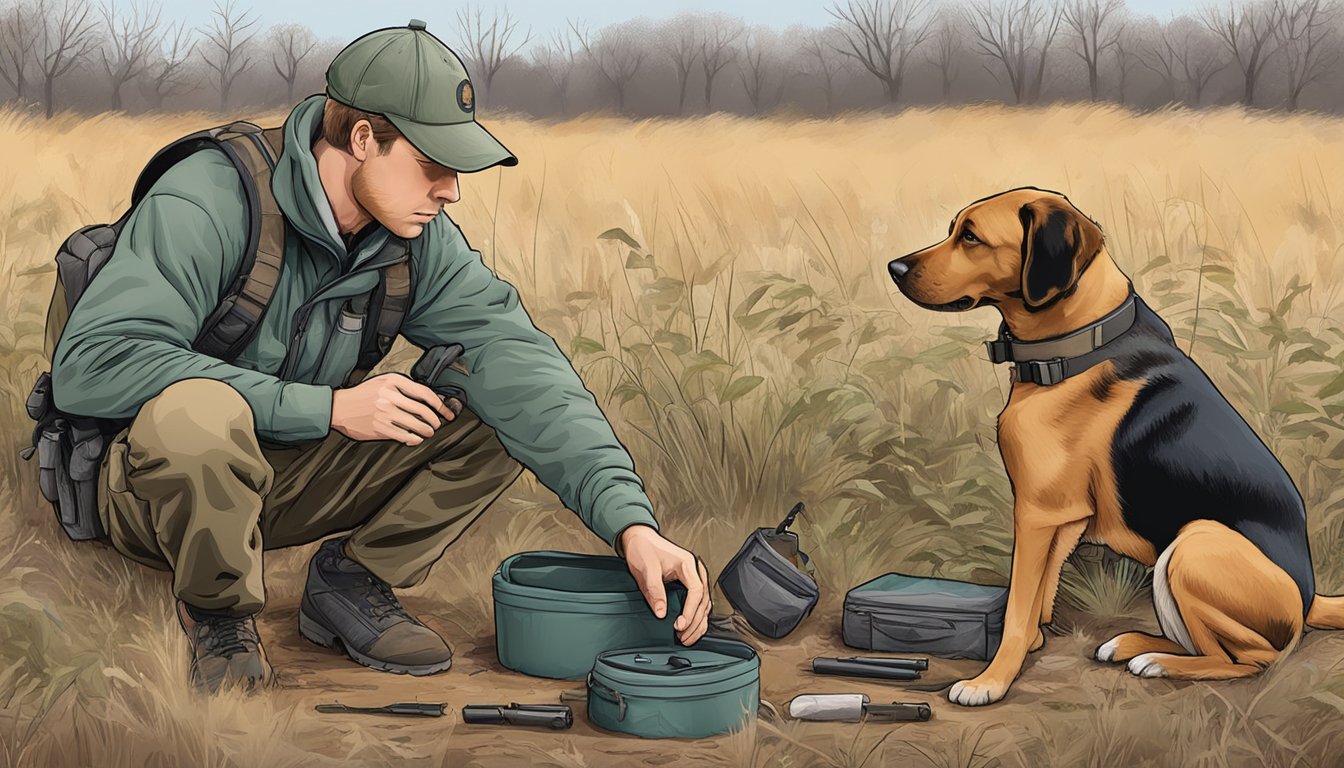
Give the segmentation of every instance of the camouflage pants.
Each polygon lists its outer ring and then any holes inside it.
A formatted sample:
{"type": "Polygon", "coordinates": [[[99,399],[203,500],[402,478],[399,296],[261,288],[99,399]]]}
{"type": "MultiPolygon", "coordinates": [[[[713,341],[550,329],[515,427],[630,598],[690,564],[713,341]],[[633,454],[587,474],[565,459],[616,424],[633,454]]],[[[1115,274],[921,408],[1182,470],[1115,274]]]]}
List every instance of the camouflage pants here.
{"type": "Polygon", "coordinates": [[[506,452],[493,431],[468,410],[416,447],[390,441],[353,441],[333,430],[323,439],[274,448],[259,444],[250,407],[233,387],[210,378],[176,382],[145,403],[131,425],[115,438],[102,465],[99,486],[99,514],[116,550],[136,561],[173,572],[173,592],[187,603],[205,609],[252,613],[264,605],[262,551],[312,542],[337,532],[350,531],[351,554],[375,575],[396,587],[412,586],[423,580],[434,562],[520,474],[522,468],[506,452]]]}

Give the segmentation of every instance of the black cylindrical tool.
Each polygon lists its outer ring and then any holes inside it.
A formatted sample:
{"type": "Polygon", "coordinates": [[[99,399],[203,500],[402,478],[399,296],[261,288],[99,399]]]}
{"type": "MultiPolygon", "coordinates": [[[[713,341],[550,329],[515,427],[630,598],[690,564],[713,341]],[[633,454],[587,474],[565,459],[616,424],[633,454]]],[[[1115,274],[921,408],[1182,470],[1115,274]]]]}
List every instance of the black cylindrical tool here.
{"type": "Polygon", "coordinates": [[[522,705],[514,703],[508,705],[467,705],[463,707],[463,722],[467,723],[549,727],[553,729],[568,729],[574,721],[570,705],[522,705]]]}
{"type": "Polygon", "coordinates": [[[837,660],[894,667],[919,671],[926,671],[928,667],[928,658],[906,658],[859,656],[850,657],[841,657],[837,660]]]}
{"type": "Polygon", "coordinates": [[[850,660],[834,658],[819,657],[812,660],[812,671],[818,674],[850,676],[897,680],[914,680],[920,677],[920,670],[881,664],[873,664],[850,660]]]}

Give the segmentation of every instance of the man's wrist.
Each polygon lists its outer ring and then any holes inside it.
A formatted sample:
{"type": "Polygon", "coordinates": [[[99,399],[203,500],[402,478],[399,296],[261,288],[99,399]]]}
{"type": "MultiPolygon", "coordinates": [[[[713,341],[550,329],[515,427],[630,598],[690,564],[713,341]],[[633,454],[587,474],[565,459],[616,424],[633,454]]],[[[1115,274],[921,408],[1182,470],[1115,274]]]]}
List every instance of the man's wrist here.
{"type": "Polygon", "coordinates": [[[652,532],[657,536],[657,528],[646,523],[638,522],[629,525],[622,529],[614,538],[613,543],[613,547],[617,555],[623,558],[625,557],[627,537],[632,536],[646,535],[636,530],[642,528],[652,532]]]}

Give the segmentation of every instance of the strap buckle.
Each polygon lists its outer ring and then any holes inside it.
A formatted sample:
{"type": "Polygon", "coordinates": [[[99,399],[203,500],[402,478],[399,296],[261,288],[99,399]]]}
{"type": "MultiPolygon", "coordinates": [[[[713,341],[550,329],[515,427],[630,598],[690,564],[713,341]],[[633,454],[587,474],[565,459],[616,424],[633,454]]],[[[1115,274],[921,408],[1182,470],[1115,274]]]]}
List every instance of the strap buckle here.
{"type": "Polygon", "coordinates": [[[1014,365],[1013,372],[1013,380],[1048,386],[1057,384],[1066,378],[1063,358],[1058,357],[1048,360],[1036,360],[1019,362],[1014,365]]]}
{"type": "Polygon", "coordinates": [[[988,340],[984,342],[990,362],[996,364],[1010,361],[1010,342],[1004,339],[1000,339],[988,340]]]}

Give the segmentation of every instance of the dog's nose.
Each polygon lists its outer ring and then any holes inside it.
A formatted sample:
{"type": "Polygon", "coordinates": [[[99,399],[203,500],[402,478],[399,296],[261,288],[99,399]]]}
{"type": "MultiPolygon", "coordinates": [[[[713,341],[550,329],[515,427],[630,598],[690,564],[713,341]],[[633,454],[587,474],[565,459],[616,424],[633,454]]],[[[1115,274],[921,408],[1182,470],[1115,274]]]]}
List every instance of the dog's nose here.
{"type": "Polygon", "coordinates": [[[890,274],[893,280],[899,283],[902,279],[910,270],[910,264],[903,259],[897,259],[890,262],[888,266],[890,274]]]}

